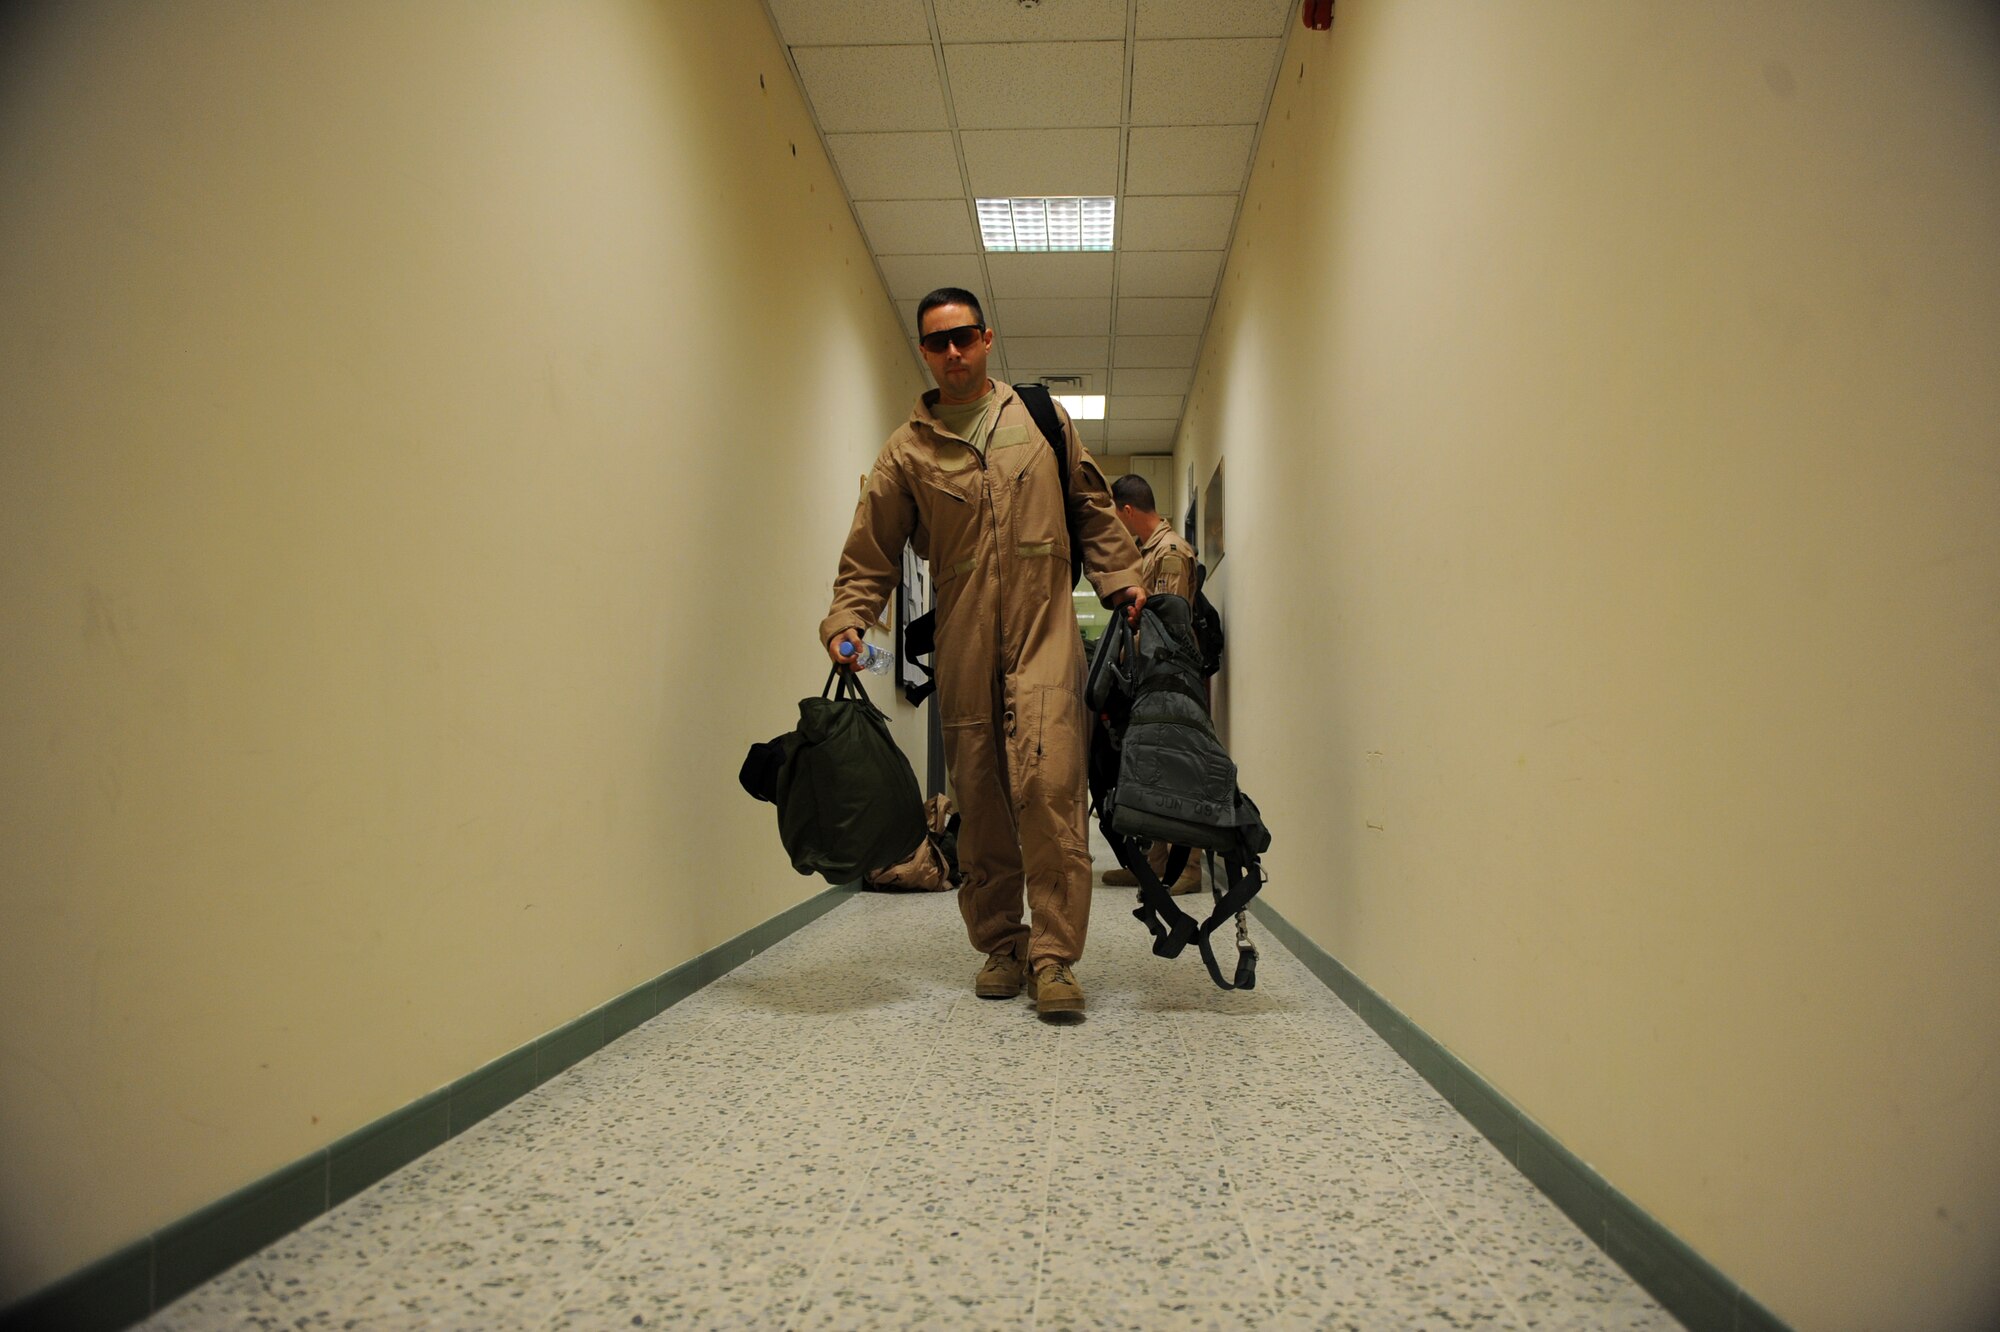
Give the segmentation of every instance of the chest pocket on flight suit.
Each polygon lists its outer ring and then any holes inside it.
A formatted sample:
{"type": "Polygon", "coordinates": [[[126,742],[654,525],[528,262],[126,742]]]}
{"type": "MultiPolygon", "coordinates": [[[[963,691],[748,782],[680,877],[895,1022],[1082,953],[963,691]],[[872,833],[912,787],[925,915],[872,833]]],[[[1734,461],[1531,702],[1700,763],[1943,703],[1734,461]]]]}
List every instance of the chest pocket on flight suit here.
{"type": "Polygon", "coordinates": [[[941,443],[938,466],[924,470],[918,501],[930,536],[933,585],[937,595],[939,623],[947,619],[969,573],[975,568],[982,493],[982,474],[978,461],[967,447],[946,442],[941,443]]]}
{"type": "Polygon", "coordinates": [[[1001,468],[1010,481],[1015,548],[1012,553],[1022,558],[1051,557],[1067,559],[1070,550],[1063,506],[1063,492],[1054,451],[1038,430],[1030,426],[1010,425],[995,432],[995,466],[1001,468]],[[1001,454],[999,441],[1003,435],[1009,437],[1009,449],[1001,454]]]}

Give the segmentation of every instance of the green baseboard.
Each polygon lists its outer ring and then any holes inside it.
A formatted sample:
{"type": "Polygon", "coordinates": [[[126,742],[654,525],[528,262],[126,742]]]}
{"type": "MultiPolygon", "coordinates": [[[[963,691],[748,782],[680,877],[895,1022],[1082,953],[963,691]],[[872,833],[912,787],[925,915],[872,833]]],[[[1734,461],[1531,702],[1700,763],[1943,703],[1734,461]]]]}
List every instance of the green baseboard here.
{"type": "Polygon", "coordinates": [[[91,1264],[0,1312],[0,1332],[120,1332],[431,1150],[841,904],[852,887],[829,889],[347,1136],[91,1264]]]}
{"type": "Polygon", "coordinates": [[[1374,1030],[1645,1290],[1693,1332],[1787,1332],[1787,1326],[1741,1287],[1610,1184],[1524,1112],[1305,935],[1260,897],[1251,903],[1252,913],[1330,989],[1374,1030]]]}

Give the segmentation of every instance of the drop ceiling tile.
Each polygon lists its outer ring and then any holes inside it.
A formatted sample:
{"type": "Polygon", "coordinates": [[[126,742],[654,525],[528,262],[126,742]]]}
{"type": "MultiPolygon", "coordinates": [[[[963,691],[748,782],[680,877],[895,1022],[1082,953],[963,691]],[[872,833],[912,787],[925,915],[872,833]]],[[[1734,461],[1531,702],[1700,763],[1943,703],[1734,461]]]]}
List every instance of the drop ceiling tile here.
{"type": "Polygon", "coordinates": [[[1195,360],[1199,339],[1193,336],[1119,336],[1116,341],[1113,365],[1118,368],[1158,368],[1191,366],[1195,360]]]}
{"type": "Polygon", "coordinates": [[[976,249],[979,243],[966,203],[962,199],[929,201],[868,201],[855,204],[870,248],[878,255],[958,253],[976,249]]]}
{"type": "Polygon", "coordinates": [[[1178,420],[1106,420],[1106,440],[1117,443],[1158,443],[1171,441],[1177,432],[1178,420]]]}
{"type": "Polygon", "coordinates": [[[1220,125],[1253,124],[1261,120],[1270,87],[1270,77],[1280,43],[1267,39],[1139,41],[1135,44],[1131,110],[1132,125],[1220,125]]]}
{"type": "Polygon", "coordinates": [[[1130,132],[1126,193],[1143,195],[1233,193],[1240,191],[1246,178],[1255,124],[1228,126],[1135,127],[1130,132]]]}
{"type": "Polygon", "coordinates": [[[981,279],[980,258],[975,254],[949,254],[945,255],[912,255],[879,257],[879,261],[892,299],[917,301],[937,288],[947,286],[968,287],[976,291],[981,279]]]}
{"type": "Polygon", "coordinates": [[[800,47],[793,51],[801,79],[823,131],[829,134],[852,132],[934,130],[947,128],[943,94],[930,46],[853,46],[849,47],[800,47]]]}
{"type": "Polygon", "coordinates": [[[1296,0],[1231,0],[1225,4],[1214,0],[1139,0],[1136,27],[1137,38],[1283,37],[1298,8],[1296,0]]]}
{"type": "Polygon", "coordinates": [[[770,0],[771,11],[785,44],[792,46],[907,43],[928,44],[930,37],[922,0],[770,0]]]}
{"type": "Polygon", "coordinates": [[[1104,438],[1105,421],[1099,420],[1091,421],[1075,421],[1073,424],[1080,440],[1086,444],[1100,444],[1104,438]]]}
{"type": "Polygon", "coordinates": [[[1119,296],[1178,297],[1206,297],[1212,294],[1220,271],[1223,255],[1222,251],[1162,251],[1129,253],[1121,256],[1118,278],[1119,296]]]}
{"type": "Polygon", "coordinates": [[[1058,129],[1031,131],[967,130],[961,136],[969,181],[975,197],[990,198],[1028,196],[1116,195],[1118,187],[1119,129],[1108,128],[1058,129]]]}
{"type": "Polygon", "coordinates": [[[1119,222],[1119,245],[1125,250],[1226,250],[1239,199],[1237,194],[1218,195],[1128,197],[1122,201],[1119,222]]]}
{"type": "Polygon", "coordinates": [[[992,293],[979,293],[1003,305],[1007,300],[1025,297],[1107,297],[1111,296],[1114,256],[1109,253],[1018,254],[988,253],[986,260],[993,288],[992,293]]]}
{"type": "Polygon", "coordinates": [[[1117,303],[1117,333],[1122,334],[1150,335],[1201,334],[1207,320],[1211,301],[1208,297],[1192,298],[1120,298],[1117,303]]]}
{"type": "Polygon", "coordinates": [[[1122,420],[1163,419],[1178,420],[1183,411],[1185,399],[1183,395],[1116,395],[1107,398],[1107,418],[1122,420]]]}
{"type": "Polygon", "coordinates": [[[1025,362],[1040,365],[1062,365],[1074,370],[1100,369],[1108,364],[1111,339],[1107,337],[1023,337],[1015,334],[1010,341],[1015,355],[1025,362]]]}
{"type": "Polygon", "coordinates": [[[1144,395],[1185,394],[1191,383],[1192,367],[1176,369],[1120,369],[1113,372],[1110,386],[1113,393],[1119,395],[1144,395]]]}
{"type": "Polygon", "coordinates": [[[936,0],[935,7],[941,39],[945,42],[1026,42],[1092,40],[1122,40],[1126,33],[1126,0],[1058,0],[1031,8],[995,0],[936,0]]]}
{"type": "Polygon", "coordinates": [[[953,103],[961,129],[1004,129],[1119,125],[1122,111],[1124,48],[1123,42],[1040,42],[946,46],[944,50],[953,103]],[[1062,95],[1051,95],[1050,88],[1062,88],[1062,95]]]}
{"type": "Polygon", "coordinates": [[[1110,332],[1112,302],[1108,299],[1018,298],[996,302],[990,317],[995,327],[1003,327],[1015,337],[1064,336],[1102,336],[1110,332]]]}
{"type": "Polygon", "coordinates": [[[965,190],[949,131],[928,132],[841,134],[827,134],[827,143],[850,199],[963,199],[965,190]]]}

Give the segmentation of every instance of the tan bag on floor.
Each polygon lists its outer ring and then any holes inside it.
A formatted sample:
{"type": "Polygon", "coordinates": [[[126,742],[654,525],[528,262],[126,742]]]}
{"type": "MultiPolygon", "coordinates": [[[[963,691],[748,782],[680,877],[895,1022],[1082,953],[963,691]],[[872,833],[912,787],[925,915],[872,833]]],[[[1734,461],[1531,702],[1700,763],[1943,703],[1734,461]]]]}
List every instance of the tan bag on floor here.
{"type": "Polygon", "coordinates": [[[939,794],[926,801],[924,811],[928,834],[909,858],[899,864],[867,876],[864,886],[870,889],[892,891],[950,891],[957,887],[956,843],[959,819],[948,797],[939,794]]]}

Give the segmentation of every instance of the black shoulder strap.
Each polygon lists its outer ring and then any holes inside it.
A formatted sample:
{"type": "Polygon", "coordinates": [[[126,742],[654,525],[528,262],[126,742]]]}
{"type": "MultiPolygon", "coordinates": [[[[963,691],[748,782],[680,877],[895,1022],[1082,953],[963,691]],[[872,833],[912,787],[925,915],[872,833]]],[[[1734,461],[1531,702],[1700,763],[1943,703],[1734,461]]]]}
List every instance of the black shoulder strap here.
{"type": "Polygon", "coordinates": [[[922,683],[913,684],[905,680],[902,687],[906,699],[913,706],[920,706],[936,690],[935,671],[929,660],[934,653],[936,613],[933,608],[913,620],[907,620],[899,626],[902,659],[924,674],[922,683]]]}
{"type": "Polygon", "coordinates": [[[1015,385],[1015,390],[1055,454],[1059,479],[1062,487],[1065,516],[1070,538],[1072,575],[1072,587],[1080,577],[1082,568],[1082,552],[1073,521],[1069,515],[1069,466],[1065,446],[1065,432],[1051,395],[1046,386],[1038,383],[1015,385]]]}
{"type": "Polygon", "coordinates": [[[1152,952],[1161,958],[1176,958],[1190,942],[1194,943],[1215,986],[1225,990],[1255,988],[1255,951],[1239,941],[1239,958],[1234,982],[1224,980],[1210,938],[1222,924],[1245,909],[1262,887],[1264,874],[1254,853],[1238,852],[1223,856],[1227,882],[1207,920],[1199,923],[1175,903],[1167,885],[1179,877],[1191,851],[1177,846],[1170,854],[1164,876],[1156,875],[1147,859],[1125,838],[1111,829],[1108,815],[1099,825],[1118,860],[1138,880],[1138,905],[1132,913],[1153,935],[1152,952]]]}

